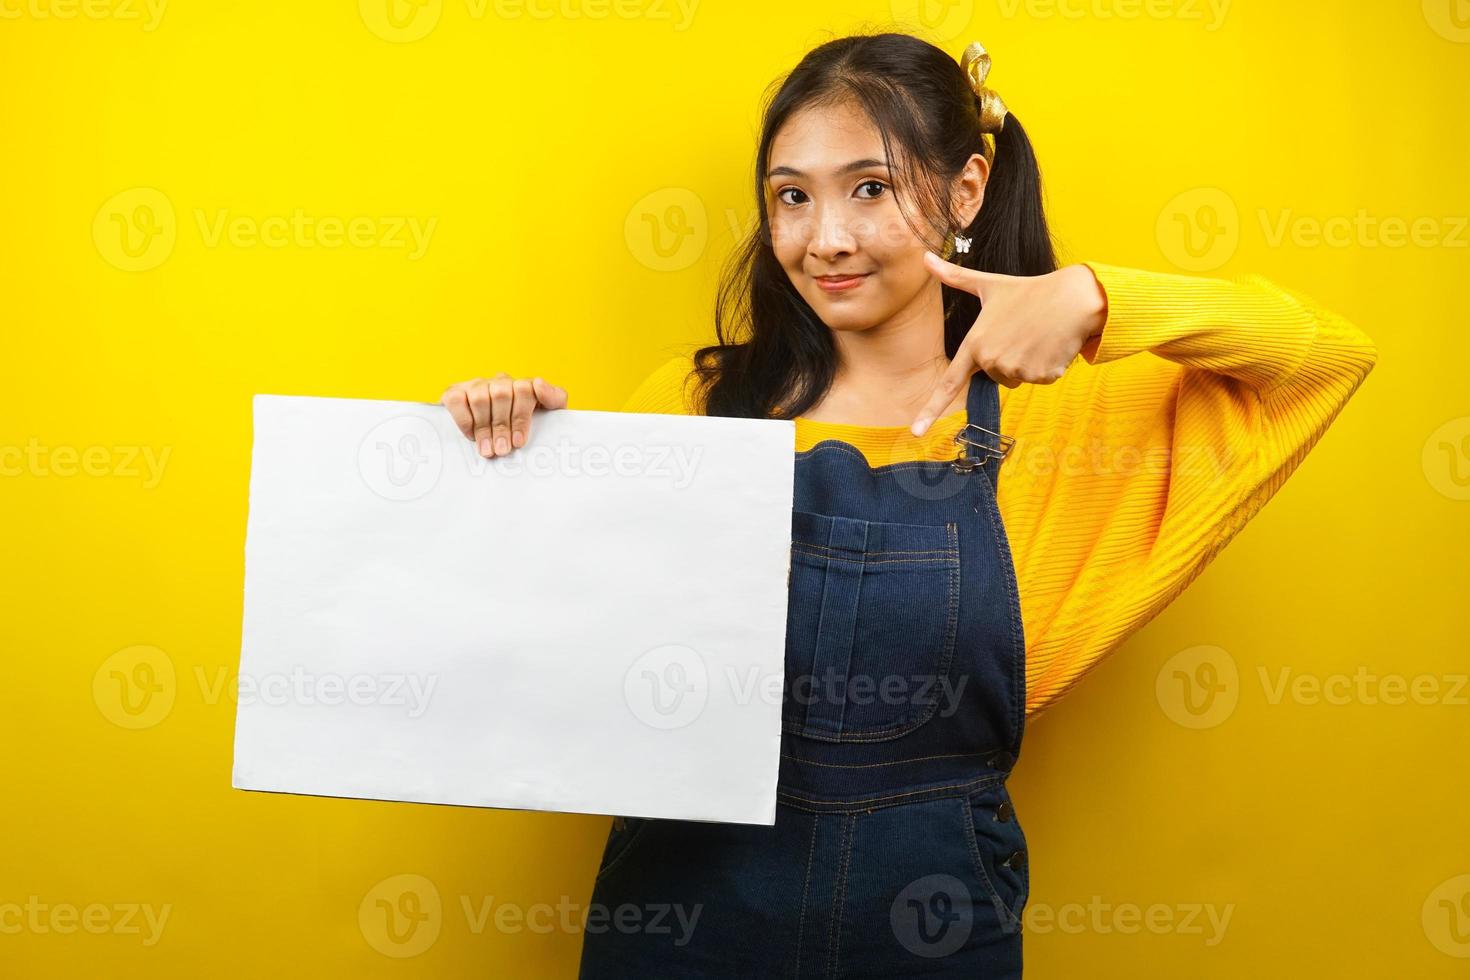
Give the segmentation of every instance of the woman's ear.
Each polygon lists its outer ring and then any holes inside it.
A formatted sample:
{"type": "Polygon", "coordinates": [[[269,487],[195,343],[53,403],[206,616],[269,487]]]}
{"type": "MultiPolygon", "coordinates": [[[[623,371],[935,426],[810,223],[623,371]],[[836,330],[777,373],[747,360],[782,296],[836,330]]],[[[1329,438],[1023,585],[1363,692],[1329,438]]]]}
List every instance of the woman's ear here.
{"type": "Polygon", "coordinates": [[[956,178],[954,186],[954,200],[961,228],[968,227],[978,213],[983,202],[984,190],[988,179],[990,166],[983,156],[977,153],[971,155],[956,178]]]}

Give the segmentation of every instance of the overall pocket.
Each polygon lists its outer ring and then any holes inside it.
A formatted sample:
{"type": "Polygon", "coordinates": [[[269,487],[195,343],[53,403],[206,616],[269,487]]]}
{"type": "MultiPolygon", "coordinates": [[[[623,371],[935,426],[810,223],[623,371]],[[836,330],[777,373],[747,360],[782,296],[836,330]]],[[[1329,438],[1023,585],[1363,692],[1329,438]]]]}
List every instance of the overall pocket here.
{"type": "Polygon", "coordinates": [[[1023,911],[1029,896],[1029,854],[1025,837],[1006,786],[1001,783],[983,787],[961,800],[968,826],[974,872],[981,888],[994,905],[1003,929],[1010,934],[1020,930],[1023,911]]]}
{"type": "Polygon", "coordinates": [[[615,817],[606,842],[602,859],[594,880],[599,881],[623,861],[633,845],[644,832],[649,822],[649,818],[627,817],[615,817]]]}
{"type": "Polygon", "coordinates": [[[786,731],[824,741],[879,741],[900,737],[930,720],[946,696],[958,622],[960,565],[957,524],[923,525],[871,521],[794,510],[786,646],[786,683],[782,724],[786,731]]]}

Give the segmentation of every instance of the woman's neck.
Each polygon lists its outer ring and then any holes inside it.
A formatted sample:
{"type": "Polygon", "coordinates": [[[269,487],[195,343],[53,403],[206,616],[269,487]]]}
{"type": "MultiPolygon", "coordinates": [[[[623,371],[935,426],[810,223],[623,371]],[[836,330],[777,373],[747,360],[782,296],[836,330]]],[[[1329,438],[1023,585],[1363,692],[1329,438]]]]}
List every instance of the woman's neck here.
{"type": "MultiPolygon", "coordinates": [[[[853,372],[839,373],[825,397],[800,417],[809,421],[879,427],[909,426],[932,393],[947,364],[946,359],[907,369],[889,365],[870,373],[853,372]]],[[[965,409],[967,391],[962,388],[942,414],[950,414],[965,409]]]]}
{"type": "MultiPolygon", "coordinates": [[[[800,417],[811,421],[868,426],[909,426],[927,401],[950,362],[944,351],[942,316],[936,304],[923,304],[919,309],[900,313],[887,322],[864,330],[834,331],[834,344],[839,360],[831,387],[822,400],[800,417]]],[[[965,409],[967,391],[962,387],[943,415],[965,409]]]]}

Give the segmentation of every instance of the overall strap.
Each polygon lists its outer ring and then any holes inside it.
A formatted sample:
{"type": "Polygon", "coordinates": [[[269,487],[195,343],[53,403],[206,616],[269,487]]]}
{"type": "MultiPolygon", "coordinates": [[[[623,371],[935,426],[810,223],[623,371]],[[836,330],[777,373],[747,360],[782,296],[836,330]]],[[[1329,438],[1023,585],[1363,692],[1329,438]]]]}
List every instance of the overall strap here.
{"type": "Polygon", "coordinates": [[[993,490],[998,491],[999,471],[1004,458],[1011,448],[1012,438],[1000,434],[1000,412],[998,384],[981,369],[971,376],[967,397],[967,426],[959,433],[967,442],[957,447],[957,453],[962,451],[982,462],[978,467],[990,482],[993,490]]]}

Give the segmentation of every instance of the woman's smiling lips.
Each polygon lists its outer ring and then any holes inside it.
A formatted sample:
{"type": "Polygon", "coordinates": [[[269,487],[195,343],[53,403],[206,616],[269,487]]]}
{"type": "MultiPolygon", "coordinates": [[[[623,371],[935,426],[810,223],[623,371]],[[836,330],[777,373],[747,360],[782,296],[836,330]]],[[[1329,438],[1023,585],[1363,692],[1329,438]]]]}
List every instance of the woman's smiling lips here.
{"type": "Polygon", "coordinates": [[[826,291],[833,292],[851,289],[859,285],[867,278],[868,274],[857,274],[859,275],[823,276],[814,277],[821,288],[826,291]]]}

